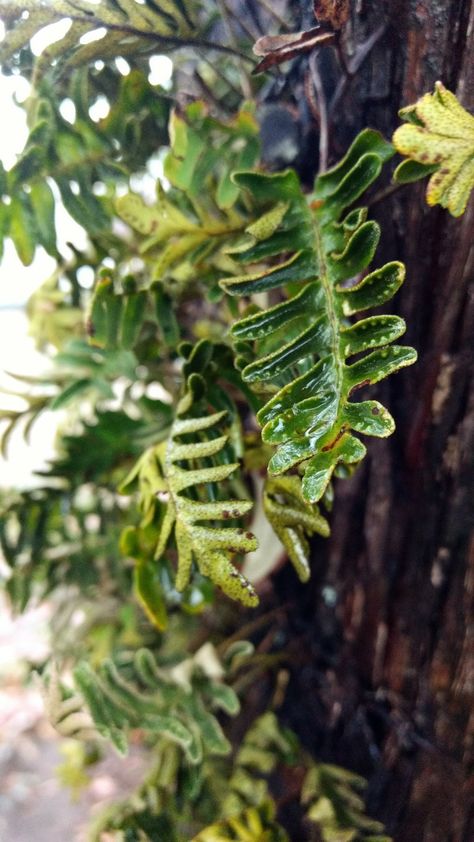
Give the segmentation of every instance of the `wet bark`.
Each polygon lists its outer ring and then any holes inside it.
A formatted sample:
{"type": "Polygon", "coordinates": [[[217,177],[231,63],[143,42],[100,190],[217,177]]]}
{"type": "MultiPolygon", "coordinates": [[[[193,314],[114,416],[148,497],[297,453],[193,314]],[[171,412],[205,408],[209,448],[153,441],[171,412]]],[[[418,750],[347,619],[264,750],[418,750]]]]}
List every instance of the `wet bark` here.
{"type": "MultiPolygon", "coordinates": [[[[296,668],[285,707],[286,714],[316,755],[356,768],[369,777],[369,809],[386,823],[396,842],[467,842],[474,839],[473,717],[474,651],[472,613],[474,597],[473,470],[474,434],[474,392],[472,380],[474,321],[474,200],[459,221],[440,208],[428,209],[423,198],[425,185],[410,185],[373,207],[383,232],[377,261],[398,258],[407,264],[407,282],[389,312],[398,311],[408,322],[406,341],[418,348],[419,364],[398,374],[377,393],[397,418],[397,432],[389,441],[370,441],[368,459],[350,480],[337,482],[331,540],[315,544],[312,587],[295,591],[290,572],[283,571],[276,582],[280,593],[298,600],[300,616],[292,620],[291,635],[302,634],[308,655],[306,666],[296,668]]],[[[442,80],[472,113],[474,109],[474,4],[467,0],[402,0],[386,2],[354,2],[346,47],[353,51],[384,19],[388,27],[342,98],[333,119],[342,145],[366,124],[390,134],[398,123],[396,112],[442,80]]]]}

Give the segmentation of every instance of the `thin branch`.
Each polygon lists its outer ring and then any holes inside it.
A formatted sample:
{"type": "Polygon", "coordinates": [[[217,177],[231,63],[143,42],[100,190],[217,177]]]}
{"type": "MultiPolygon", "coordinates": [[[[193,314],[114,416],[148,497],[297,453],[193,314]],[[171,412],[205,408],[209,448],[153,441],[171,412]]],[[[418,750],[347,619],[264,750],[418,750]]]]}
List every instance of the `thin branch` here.
{"type": "MultiPolygon", "coordinates": [[[[229,40],[233,46],[237,53],[235,33],[234,34],[230,20],[229,12],[225,3],[225,0],[218,0],[218,5],[220,9],[225,29],[226,29],[229,40]]],[[[239,66],[240,76],[240,81],[243,95],[247,99],[252,99],[252,90],[249,79],[241,62],[240,58],[237,58],[237,62],[239,66]]]]}
{"type": "Polygon", "coordinates": [[[393,183],[375,193],[373,197],[366,202],[365,203],[366,207],[370,208],[384,200],[388,197],[397,192],[402,188],[408,185],[405,183],[393,183]]]}
{"type": "Polygon", "coordinates": [[[271,3],[266,0],[259,0],[260,5],[269,13],[285,32],[290,32],[291,28],[283,18],[272,8],[271,3]]]}
{"type": "MultiPolygon", "coordinates": [[[[70,19],[76,22],[93,24],[98,28],[104,27],[109,30],[121,32],[165,46],[179,48],[194,47],[222,52],[236,57],[253,65],[253,59],[232,46],[210,42],[205,39],[193,38],[181,38],[177,36],[163,36],[151,31],[138,29],[128,24],[117,24],[105,22],[99,18],[89,16],[85,17],[78,15],[67,15],[70,19]]],[[[57,20],[62,20],[66,15],[58,13],[55,16],[57,20]]]]}
{"type": "Polygon", "coordinates": [[[217,645],[216,650],[222,655],[228,647],[234,642],[245,639],[250,635],[273,620],[273,619],[285,614],[293,607],[292,603],[286,603],[273,609],[242,626],[234,633],[217,645]]]}
{"type": "Polygon", "coordinates": [[[318,106],[314,95],[314,91],[311,74],[308,70],[304,77],[304,89],[305,95],[309,105],[309,107],[315,121],[319,127],[320,120],[320,116],[318,106]]]}
{"type": "Polygon", "coordinates": [[[194,81],[200,89],[200,90],[203,95],[205,100],[207,100],[214,105],[214,107],[219,114],[228,113],[229,109],[226,109],[224,103],[218,99],[202,77],[196,68],[194,69],[192,77],[194,81]]]}
{"type": "Polygon", "coordinates": [[[227,12],[237,23],[241,29],[253,43],[260,37],[260,33],[258,31],[257,33],[253,32],[243,18],[238,15],[234,10],[226,5],[227,12]]]}
{"type": "Polygon", "coordinates": [[[200,50],[200,54],[201,60],[205,62],[212,70],[216,76],[220,78],[240,100],[241,92],[237,86],[230,80],[227,77],[222,70],[220,63],[216,62],[211,62],[207,55],[201,51],[200,50]]]}
{"type": "Polygon", "coordinates": [[[328,158],[329,133],[327,103],[323,85],[317,64],[318,56],[316,52],[311,54],[309,61],[309,65],[314,88],[316,94],[317,106],[319,114],[319,126],[320,130],[319,139],[319,173],[325,172],[327,168],[328,158]]]}
{"type": "Polygon", "coordinates": [[[337,106],[348,86],[375,45],[380,39],[386,30],[387,26],[385,23],[379,27],[361,44],[356,53],[350,61],[347,61],[340,44],[339,39],[336,42],[336,50],[343,73],[343,75],[339,81],[329,107],[329,115],[331,120],[337,106]]]}

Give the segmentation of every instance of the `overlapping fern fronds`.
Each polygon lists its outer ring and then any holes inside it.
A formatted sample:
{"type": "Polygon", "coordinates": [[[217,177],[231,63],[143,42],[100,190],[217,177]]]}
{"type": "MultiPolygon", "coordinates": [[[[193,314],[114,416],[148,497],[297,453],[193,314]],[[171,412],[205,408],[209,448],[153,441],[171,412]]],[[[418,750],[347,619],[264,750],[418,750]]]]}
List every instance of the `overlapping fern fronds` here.
{"type": "Polygon", "coordinates": [[[277,475],[303,464],[303,495],[307,501],[318,501],[324,494],[336,466],[358,464],[367,450],[353,432],[385,437],[394,431],[393,418],[378,401],[354,402],[350,399],[356,389],[375,383],[417,359],[413,348],[390,344],[405,332],[404,319],[387,315],[368,316],[351,325],[350,316],[382,305],[393,296],[403,281],[406,269],[397,261],[365,274],[374,255],[381,232],[377,223],[367,220],[364,207],[346,212],[379,174],[383,163],[393,154],[393,148],[371,129],[358,135],[341,163],[317,178],[314,193],[308,203],[293,172],[271,175],[238,172],[233,179],[248,195],[255,208],[261,208],[264,216],[248,229],[249,241],[233,251],[233,256],[247,271],[221,280],[221,287],[232,296],[251,296],[281,289],[285,300],[242,318],[231,328],[239,348],[243,380],[266,390],[268,400],[258,413],[264,442],[278,446],[269,464],[269,474],[277,475]]]}
{"type": "Polygon", "coordinates": [[[55,221],[55,209],[57,192],[68,213],[85,229],[96,246],[107,251],[124,249],[125,243],[112,233],[113,198],[117,180],[125,178],[145,164],[147,160],[167,139],[169,104],[160,87],[151,85],[140,70],[136,69],[116,80],[113,74],[108,74],[110,110],[106,118],[96,122],[90,117],[89,109],[96,94],[86,72],[82,69],[71,81],[66,90],[74,104],[74,119],[66,119],[61,112],[61,102],[50,83],[43,81],[39,89],[25,104],[28,113],[29,135],[25,146],[14,165],[7,171],[0,165],[0,185],[3,198],[0,202],[0,257],[5,237],[11,236],[23,264],[31,264],[36,246],[41,245],[54,257],[59,257],[55,221]],[[96,195],[97,182],[103,185],[104,196],[96,195]]]}
{"type": "Polygon", "coordinates": [[[149,267],[150,282],[173,294],[197,281],[213,291],[214,298],[223,296],[216,283],[223,271],[231,268],[231,263],[224,253],[224,248],[244,231],[251,218],[244,204],[236,202],[242,193],[231,178],[233,170],[250,167],[256,163],[259,153],[258,125],[250,107],[244,107],[230,121],[221,121],[210,116],[204,103],[196,101],[181,112],[173,112],[170,122],[170,151],[165,160],[163,172],[173,187],[165,192],[157,182],[157,203],[153,206],[147,205],[139,195],[130,192],[116,200],[116,210],[119,216],[135,230],[141,239],[138,251],[149,267]]]}
{"type": "Polygon", "coordinates": [[[80,662],[74,670],[74,692],[63,688],[54,669],[44,690],[50,717],[60,732],[64,735],[87,739],[101,736],[111,741],[120,753],[126,753],[131,730],[139,727],[155,740],[162,739],[180,746],[190,764],[201,764],[205,755],[225,755],[230,752],[230,746],[213,711],[220,710],[235,717],[240,708],[239,700],[232,688],[224,682],[225,669],[211,644],[205,644],[194,656],[186,658],[167,668],[160,666],[149,649],[139,649],[126,669],[120,668],[110,659],[95,671],[87,661],[80,662]]]}

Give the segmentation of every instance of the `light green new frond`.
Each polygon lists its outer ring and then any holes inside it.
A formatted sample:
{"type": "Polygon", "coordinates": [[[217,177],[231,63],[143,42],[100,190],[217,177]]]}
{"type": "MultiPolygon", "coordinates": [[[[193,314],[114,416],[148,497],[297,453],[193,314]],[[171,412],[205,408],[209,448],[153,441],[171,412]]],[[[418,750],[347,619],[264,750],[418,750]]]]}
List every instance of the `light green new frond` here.
{"type": "Polygon", "coordinates": [[[260,805],[248,808],[238,815],[216,823],[206,828],[193,838],[192,842],[289,842],[289,838],[282,826],[275,821],[275,807],[272,799],[268,799],[260,805]]]}
{"type": "MultiPolygon", "coordinates": [[[[252,586],[233,564],[234,555],[245,554],[257,548],[257,540],[253,534],[235,525],[223,526],[241,522],[252,508],[252,501],[226,497],[228,481],[240,466],[233,457],[227,411],[208,412],[205,401],[199,400],[197,390],[202,395],[207,387],[201,375],[194,373],[188,377],[187,388],[177,408],[176,417],[171,427],[168,440],[148,451],[122,485],[122,491],[138,476],[140,494],[146,525],[159,518],[159,536],[155,551],[155,561],[160,562],[173,536],[177,558],[176,589],[181,592],[190,584],[194,567],[231,597],[249,606],[255,606],[259,601],[252,586]]],[[[194,351],[199,356],[199,344],[194,351]]]]}
{"type": "Polygon", "coordinates": [[[386,303],[404,282],[405,266],[395,261],[367,274],[381,234],[377,223],[367,220],[365,208],[347,211],[379,174],[384,161],[393,155],[393,148],[372,130],[366,130],[358,136],[340,163],[316,179],[314,194],[308,203],[292,170],[272,176],[255,173],[237,173],[234,178],[265,222],[273,207],[277,223],[258,237],[254,235],[230,253],[245,272],[220,280],[221,287],[231,296],[249,296],[279,289],[283,292],[277,304],[242,317],[232,328],[244,380],[267,397],[267,402],[257,414],[264,442],[278,447],[268,466],[271,475],[283,474],[301,463],[304,473],[302,489],[306,501],[317,502],[323,495],[337,464],[358,464],[367,450],[353,432],[384,437],[393,432],[394,422],[387,410],[375,401],[352,402],[351,398],[356,389],[375,383],[417,359],[414,349],[391,344],[405,332],[405,322],[397,316],[370,315],[353,324],[348,317],[386,303]]]}
{"type": "Polygon", "coordinates": [[[434,93],[424,95],[416,103],[401,110],[400,117],[407,122],[395,131],[393,140],[396,150],[407,158],[397,168],[394,174],[395,180],[401,183],[411,182],[431,174],[426,193],[427,204],[432,206],[438,204],[448,209],[453,216],[458,217],[464,213],[469,197],[474,187],[474,117],[461,106],[454,94],[447,90],[441,82],[436,82],[434,93]]]}
{"type": "Polygon", "coordinates": [[[206,492],[199,494],[199,490],[228,479],[238,467],[238,463],[216,464],[209,467],[202,467],[203,460],[221,454],[230,437],[226,434],[203,440],[204,431],[214,433],[226,416],[226,412],[219,412],[203,418],[177,418],[172,428],[162,465],[169,495],[167,516],[155,557],[160,558],[165,549],[169,532],[174,524],[178,561],[176,584],[177,590],[183,590],[189,583],[194,560],[201,574],[208,577],[230,597],[249,605],[257,605],[258,599],[251,585],[232,564],[231,559],[234,554],[247,553],[257,548],[257,541],[251,533],[234,527],[222,527],[207,525],[208,521],[238,520],[244,517],[252,507],[252,502],[244,500],[210,500],[206,492]],[[197,489],[197,499],[192,499],[180,492],[192,489],[197,489]],[[184,435],[195,439],[186,443],[181,443],[184,435]]]}

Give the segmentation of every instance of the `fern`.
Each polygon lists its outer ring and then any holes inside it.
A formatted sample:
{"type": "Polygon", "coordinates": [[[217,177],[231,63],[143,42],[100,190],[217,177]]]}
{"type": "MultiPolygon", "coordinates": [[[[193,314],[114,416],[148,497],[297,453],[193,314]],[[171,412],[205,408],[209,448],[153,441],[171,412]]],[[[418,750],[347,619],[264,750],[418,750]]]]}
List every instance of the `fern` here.
{"type": "Polygon", "coordinates": [[[187,107],[183,113],[173,112],[170,121],[170,151],[164,162],[164,172],[173,188],[165,193],[158,183],[156,205],[149,207],[138,194],[129,193],[117,199],[115,205],[118,215],[143,238],[138,251],[149,267],[150,284],[175,296],[189,284],[196,284],[196,268],[199,268],[199,281],[212,289],[214,298],[222,296],[216,280],[231,263],[222,251],[236,236],[241,234],[250,220],[245,206],[237,202],[241,192],[231,179],[232,170],[253,166],[259,155],[258,125],[249,107],[244,108],[230,121],[220,121],[209,116],[207,107],[199,100],[187,107]]]}
{"type": "Polygon", "coordinates": [[[310,576],[310,549],[308,537],[316,533],[324,537],[329,535],[329,525],[326,519],[321,515],[316,507],[312,505],[304,498],[301,487],[301,481],[299,477],[292,475],[281,477],[267,477],[263,492],[263,507],[267,518],[284,547],[301,581],[306,582],[310,576]]]}
{"type": "Polygon", "coordinates": [[[169,106],[160,87],[150,85],[142,72],[134,70],[113,87],[109,94],[111,107],[108,117],[97,123],[88,116],[92,89],[86,74],[79,79],[74,78],[67,93],[73,97],[76,113],[72,123],[62,117],[60,103],[50,85],[43,81],[37,95],[25,104],[30,130],[25,148],[9,171],[5,172],[0,163],[0,182],[3,195],[10,197],[10,203],[0,202],[1,225],[0,254],[5,236],[11,236],[22,263],[31,264],[36,246],[41,245],[54,257],[59,258],[55,222],[55,189],[59,192],[63,204],[72,217],[87,230],[93,242],[106,250],[123,248],[124,244],[111,233],[112,204],[117,178],[123,178],[142,166],[159,145],[168,141],[166,128],[169,106]],[[97,196],[93,190],[98,181],[106,187],[107,196],[97,196]]]}
{"type": "Polygon", "coordinates": [[[230,597],[250,606],[256,606],[258,599],[253,587],[230,561],[235,554],[246,553],[256,549],[257,542],[253,534],[232,526],[215,526],[214,521],[239,521],[253,508],[250,500],[221,499],[225,483],[239,467],[239,462],[233,460],[234,452],[231,440],[231,432],[226,421],[228,411],[209,412],[203,399],[206,389],[205,379],[191,368],[204,364],[203,354],[207,353],[208,343],[199,343],[185,364],[187,376],[185,392],[178,404],[168,439],[145,453],[121,486],[121,491],[127,491],[137,477],[139,482],[144,515],[144,525],[159,519],[159,536],[155,552],[156,561],[162,559],[173,532],[177,551],[176,589],[181,592],[189,585],[194,561],[203,576],[208,577],[230,597]]]}
{"type": "Polygon", "coordinates": [[[434,94],[427,93],[413,105],[403,108],[399,113],[406,125],[399,127],[392,136],[396,151],[408,157],[395,170],[394,179],[400,183],[406,183],[431,175],[426,192],[427,203],[432,206],[438,204],[448,209],[455,218],[464,213],[470,194],[474,187],[474,117],[461,106],[454,94],[447,90],[441,82],[436,82],[434,94]]]}
{"type": "Polygon", "coordinates": [[[86,0],[21,0],[3,0],[0,4],[0,14],[7,24],[8,31],[0,47],[0,62],[8,61],[23,48],[28,46],[32,37],[45,26],[62,21],[70,23],[65,34],[58,36],[56,40],[42,52],[36,63],[35,73],[37,78],[51,65],[60,62],[63,69],[74,68],[99,60],[150,52],[159,45],[163,48],[181,46],[193,41],[196,26],[194,5],[173,0],[163,0],[158,4],[152,2],[138,3],[133,0],[101,0],[97,3],[86,0]],[[88,43],[80,42],[85,36],[102,28],[106,28],[103,37],[88,43]]]}
{"type": "Polygon", "coordinates": [[[247,192],[253,205],[267,211],[250,230],[250,240],[233,250],[233,256],[240,264],[253,266],[248,273],[221,279],[221,287],[232,296],[248,296],[281,288],[286,292],[284,301],[242,318],[231,328],[241,354],[243,381],[265,389],[270,398],[257,414],[264,442],[278,446],[269,464],[269,473],[278,476],[303,462],[303,494],[306,500],[316,502],[322,497],[337,464],[354,465],[362,459],[367,449],[351,431],[383,437],[393,432],[394,422],[387,410],[376,401],[351,402],[354,390],[376,382],[417,359],[414,349],[390,344],[405,332],[405,322],[397,316],[373,315],[351,325],[348,316],[381,305],[392,297],[404,280],[404,265],[394,261],[360,278],[373,257],[380,235],[378,224],[366,220],[365,208],[345,212],[377,177],[384,162],[394,151],[377,133],[367,129],[358,136],[341,162],[316,180],[314,193],[307,202],[292,171],[271,176],[255,173],[237,173],[234,182],[247,192]],[[353,362],[351,356],[370,349],[377,349],[353,362]],[[255,350],[247,350],[251,341],[256,341],[255,350]]]}
{"type": "Polygon", "coordinates": [[[139,727],[155,740],[162,739],[179,747],[191,764],[201,764],[205,755],[226,755],[230,750],[230,746],[212,710],[221,710],[234,717],[240,709],[238,698],[232,688],[223,682],[224,669],[211,644],[205,644],[198,652],[170,667],[160,667],[149,649],[141,649],[136,652],[128,669],[119,669],[112,660],[106,660],[96,671],[84,660],[74,668],[75,692],[68,691],[60,684],[56,671],[52,671],[44,690],[48,712],[53,723],[62,734],[88,740],[101,736],[111,741],[120,753],[126,753],[130,731],[139,727]]]}
{"type": "Polygon", "coordinates": [[[346,769],[337,766],[312,762],[304,780],[301,795],[302,802],[306,807],[308,819],[317,824],[321,835],[322,842],[391,842],[390,837],[383,835],[383,825],[365,815],[365,806],[361,794],[367,786],[365,779],[346,769]]]}
{"type": "Polygon", "coordinates": [[[245,809],[241,814],[216,823],[200,832],[191,842],[289,842],[289,838],[282,826],[275,821],[275,808],[272,800],[266,800],[258,806],[245,809]]]}

